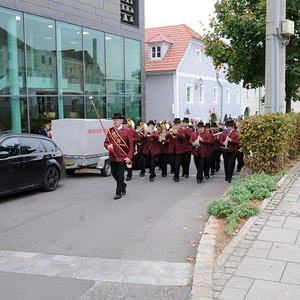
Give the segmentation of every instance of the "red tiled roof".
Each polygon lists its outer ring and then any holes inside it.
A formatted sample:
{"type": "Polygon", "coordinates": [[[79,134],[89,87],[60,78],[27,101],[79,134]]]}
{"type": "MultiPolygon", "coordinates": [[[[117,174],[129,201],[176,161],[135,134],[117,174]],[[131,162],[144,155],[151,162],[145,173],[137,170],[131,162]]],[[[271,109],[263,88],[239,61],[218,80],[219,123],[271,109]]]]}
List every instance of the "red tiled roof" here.
{"type": "Polygon", "coordinates": [[[153,71],[166,71],[175,70],[179,64],[192,38],[203,40],[203,39],[200,35],[185,24],[168,26],[163,27],[151,28],[145,30],[145,56],[146,72],[153,71]],[[159,60],[148,60],[148,43],[153,41],[158,42],[161,37],[167,38],[173,41],[173,45],[171,45],[164,58],[159,60]]]}
{"type": "Polygon", "coordinates": [[[159,33],[155,35],[145,42],[149,44],[150,43],[162,42],[166,42],[170,44],[174,44],[174,43],[173,39],[169,36],[165,36],[164,34],[159,33]]]}

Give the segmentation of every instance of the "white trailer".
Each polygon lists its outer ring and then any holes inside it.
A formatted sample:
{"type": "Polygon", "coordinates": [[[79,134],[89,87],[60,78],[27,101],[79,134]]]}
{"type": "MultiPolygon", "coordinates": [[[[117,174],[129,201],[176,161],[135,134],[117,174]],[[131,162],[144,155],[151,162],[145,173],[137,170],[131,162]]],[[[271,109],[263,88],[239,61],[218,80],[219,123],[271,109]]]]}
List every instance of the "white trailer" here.
{"type": "MultiPolygon", "coordinates": [[[[74,174],[76,169],[87,168],[95,168],[100,169],[103,176],[109,176],[111,173],[111,168],[109,160],[109,155],[107,149],[104,147],[105,133],[97,119],[61,119],[52,121],[52,129],[53,139],[64,153],[66,157],[66,172],[70,175],[74,174]]],[[[106,130],[112,126],[112,120],[103,120],[103,124],[106,130]]]]}

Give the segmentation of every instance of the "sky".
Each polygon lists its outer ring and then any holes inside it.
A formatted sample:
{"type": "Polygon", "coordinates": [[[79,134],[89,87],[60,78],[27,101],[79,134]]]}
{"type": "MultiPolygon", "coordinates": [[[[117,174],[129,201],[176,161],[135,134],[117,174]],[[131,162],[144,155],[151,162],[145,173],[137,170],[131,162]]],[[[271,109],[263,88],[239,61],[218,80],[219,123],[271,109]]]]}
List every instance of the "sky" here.
{"type": "Polygon", "coordinates": [[[214,6],[215,0],[145,0],[145,27],[147,28],[171,25],[182,24],[186,24],[199,33],[203,35],[203,27],[209,28],[209,20],[214,11],[214,6]],[[203,23],[202,27],[199,22],[203,23]]]}

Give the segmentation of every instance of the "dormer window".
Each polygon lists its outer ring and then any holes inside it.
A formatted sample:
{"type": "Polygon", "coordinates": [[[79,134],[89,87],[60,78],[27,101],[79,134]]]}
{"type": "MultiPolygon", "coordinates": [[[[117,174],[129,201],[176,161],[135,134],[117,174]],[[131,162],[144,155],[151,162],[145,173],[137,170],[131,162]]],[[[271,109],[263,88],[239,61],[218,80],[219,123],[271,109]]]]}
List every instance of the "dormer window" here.
{"type": "Polygon", "coordinates": [[[161,57],[161,46],[154,46],[152,47],[151,58],[154,59],[160,59],[161,57]]]}

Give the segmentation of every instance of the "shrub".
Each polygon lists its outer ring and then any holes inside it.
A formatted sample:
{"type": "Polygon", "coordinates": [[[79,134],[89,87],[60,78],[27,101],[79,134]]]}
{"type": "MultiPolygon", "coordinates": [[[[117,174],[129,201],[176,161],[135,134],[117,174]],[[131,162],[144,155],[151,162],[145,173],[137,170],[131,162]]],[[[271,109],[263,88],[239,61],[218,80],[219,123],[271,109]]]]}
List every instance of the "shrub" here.
{"type": "Polygon", "coordinates": [[[299,152],[300,132],[300,114],[282,114],[278,113],[247,117],[243,122],[242,120],[240,127],[241,149],[244,153],[245,157],[245,162],[254,172],[261,172],[263,171],[268,174],[276,174],[284,165],[290,156],[292,157],[299,152]]]}
{"type": "Polygon", "coordinates": [[[209,205],[207,211],[209,215],[213,215],[217,217],[217,218],[221,218],[226,217],[234,212],[234,210],[235,204],[230,201],[218,200],[213,200],[209,205]]]}
{"type": "Polygon", "coordinates": [[[254,198],[258,200],[262,200],[270,196],[271,194],[271,192],[266,188],[262,188],[257,190],[253,193],[254,198]]]}
{"type": "Polygon", "coordinates": [[[236,182],[231,188],[230,187],[226,193],[226,195],[232,195],[234,201],[238,203],[240,203],[251,200],[252,199],[252,195],[250,191],[243,185],[242,181],[240,182],[236,182]]]}

